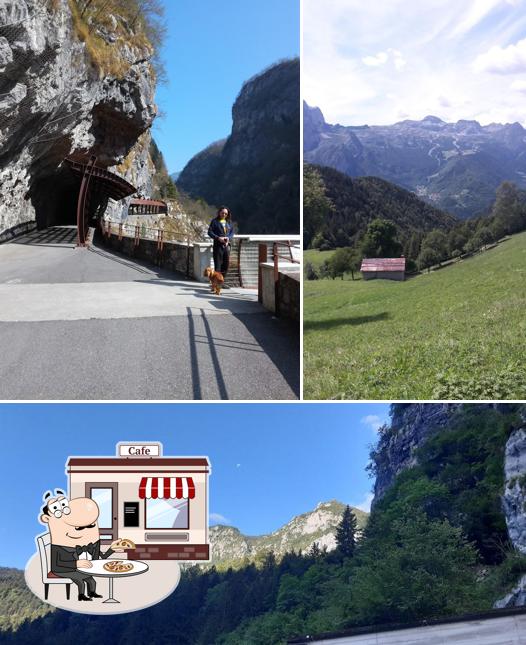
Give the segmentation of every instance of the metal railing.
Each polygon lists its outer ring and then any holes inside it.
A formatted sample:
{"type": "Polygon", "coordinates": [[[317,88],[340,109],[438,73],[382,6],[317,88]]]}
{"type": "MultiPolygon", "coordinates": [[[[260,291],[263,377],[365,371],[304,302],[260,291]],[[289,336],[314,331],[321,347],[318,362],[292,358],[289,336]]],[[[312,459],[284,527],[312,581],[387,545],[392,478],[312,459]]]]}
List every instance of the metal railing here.
{"type": "Polygon", "coordinates": [[[165,259],[164,248],[165,242],[174,243],[186,246],[186,276],[190,278],[190,259],[191,247],[194,241],[187,231],[181,231],[168,229],[149,227],[142,224],[129,224],[121,222],[117,223],[100,219],[101,232],[104,240],[108,241],[112,235],[116,235],[119,241],[122,241],[123,237],[129,238],[133,238],[133,251],[135,255],[141,240],[156,242],[156,254],[155,263],[159,266],[163,266],[165,259]]]}

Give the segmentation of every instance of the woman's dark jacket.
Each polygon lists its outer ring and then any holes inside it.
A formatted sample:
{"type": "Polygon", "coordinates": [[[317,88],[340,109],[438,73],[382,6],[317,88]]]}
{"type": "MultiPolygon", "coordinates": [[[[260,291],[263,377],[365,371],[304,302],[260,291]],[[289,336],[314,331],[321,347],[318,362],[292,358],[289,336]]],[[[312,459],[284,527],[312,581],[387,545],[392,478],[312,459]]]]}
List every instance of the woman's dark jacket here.
{"type": "Polygon", "coordinates": [[[208,231],[208,236],[212,238],[216,243],[217,238],[224,237],[228,237],[231,243],[234,234],[234,230],[232,224],[227,221],[226,224],[227,232],[225,233],[222,226],[217,218],[214,218],[211,222],[208,231]]]}

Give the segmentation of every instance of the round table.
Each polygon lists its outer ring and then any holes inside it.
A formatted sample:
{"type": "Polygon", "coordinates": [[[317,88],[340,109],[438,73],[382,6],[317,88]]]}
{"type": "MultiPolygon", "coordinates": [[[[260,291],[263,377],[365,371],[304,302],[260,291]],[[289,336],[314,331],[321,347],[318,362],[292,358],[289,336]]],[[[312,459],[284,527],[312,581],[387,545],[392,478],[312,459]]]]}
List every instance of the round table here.
{"type": "Polygon", "coordinates": [[[149,568],[147,564],[141,561],[135,560],[118,560],[124,562],[129,562],[134,565],[132,571],[122,572],[111,572],[104,569],[104,564],[111,561],[112,559],[107,559],[91,560],[92,568],[77,568],[78,571],[97,577],[105,577],[109,578],[109,597],[102,603],[120,603],[113,595],[113,584],[114,578],[123,577],[127,577],[142,574],[149,570],[149,568]]]}

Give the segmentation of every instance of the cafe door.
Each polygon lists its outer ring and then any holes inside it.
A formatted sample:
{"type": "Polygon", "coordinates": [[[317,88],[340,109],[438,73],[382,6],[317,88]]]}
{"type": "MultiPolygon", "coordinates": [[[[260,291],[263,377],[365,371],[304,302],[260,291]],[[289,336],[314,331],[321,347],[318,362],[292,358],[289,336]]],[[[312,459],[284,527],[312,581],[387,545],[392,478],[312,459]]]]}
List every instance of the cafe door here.
{"type": "Polygon", "coordinates": [[[88,482],[85,485],[85,495],[93,500],[97,503],[100,510],[99,521],[100,538],[102,543],[110,543],[118,537],[118,487],[117,483],[98,482],[94,483],[88,482]]]}

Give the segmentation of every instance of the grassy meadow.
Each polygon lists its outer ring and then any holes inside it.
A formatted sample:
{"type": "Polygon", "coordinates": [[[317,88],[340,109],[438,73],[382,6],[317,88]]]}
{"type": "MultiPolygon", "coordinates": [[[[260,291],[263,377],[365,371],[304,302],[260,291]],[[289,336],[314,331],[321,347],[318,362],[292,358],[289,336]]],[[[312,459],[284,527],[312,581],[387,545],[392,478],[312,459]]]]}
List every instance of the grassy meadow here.
{"type": "MultiPolygon", "coordinates": [[[[520,233],[492,249],[437,271],[420,275],[403,282],[380,280],[367,281],[333,280],[304,281],[304,398],[313,399],[526,399],[526,233],[520,233]]],[[[305,261],[324,261],[323,252],[307,251],[305,261]]]]}
{"type": "Polygon", "coordinates": [[[334,254],[335,250],[320,251],[316,249],[312,249],[303,251],[303,266],[304,268],[309,261],[317,271],[320,267],[325,260],[329,260],[333,254],[334,254]]]}

